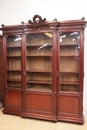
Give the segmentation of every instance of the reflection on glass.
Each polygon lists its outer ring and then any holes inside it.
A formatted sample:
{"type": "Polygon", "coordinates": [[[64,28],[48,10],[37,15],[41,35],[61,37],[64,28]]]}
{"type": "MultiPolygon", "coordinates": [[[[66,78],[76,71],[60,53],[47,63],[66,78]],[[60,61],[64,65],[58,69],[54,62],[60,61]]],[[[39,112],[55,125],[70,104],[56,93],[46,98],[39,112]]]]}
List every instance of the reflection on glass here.
{"type": "Polygon", "coordinates": [[[69,45],[75,44],[79,44],[80,34],[79,32],[69,32],[65,33],[62,33],[60,36],[61,41],[60,39],[61,42],[59,43],[66,45],[68,44],[69,45]]]}
{"type": "Polygon", "coordinates": [[[21,38],[18,34],[17,36],[11,36],[7,37],[7,87],[14,88],[21,88],[21,38]]]}
{"type": "Polygon", "coordinates": [[[27,89],[34,91],[44,91],[42,92],[46,91],[47,92],[52,91],[52,34],[50,33],[44,33],[40,34],[31,34],[27,35],[26,40],[26,67],[27,71],[26,78],[27,89]]]}
{"type": "Polygon", "coordinates": [[[74,91],[79,91],[79,70],[80,54],[80,33],[78,32],[63,32],[65,33],[61,33],[60,38],[60,91],[71,91],[76,92],[74,91]]]}

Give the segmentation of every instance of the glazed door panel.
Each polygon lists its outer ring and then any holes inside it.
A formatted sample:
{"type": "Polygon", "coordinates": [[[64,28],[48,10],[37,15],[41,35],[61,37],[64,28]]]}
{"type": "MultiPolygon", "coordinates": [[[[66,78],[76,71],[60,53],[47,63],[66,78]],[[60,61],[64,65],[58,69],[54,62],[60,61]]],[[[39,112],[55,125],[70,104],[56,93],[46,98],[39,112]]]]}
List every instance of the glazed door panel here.
{"type": "Polygon", "coordinates": [[[60,40],[59,45],[60,51],[59,58],[60,56],[59,60],[60,58],[59,67],[59,82],[60,86],[59,87],[59,91],[66,92],[79,92],[79,87],[80,89],[79,85],[80,81],[79,82],[80,78],[80,33],[78,32],[64,32],[60,34],[60,40]]]}
{"type": "Polygon", "coordinates": [[[26,38],[26,89],[30,91],[48,92],[52,92],[52,63],[52,34],[50,33],[43,33],[39,34],[28,34],[26,38]]]}
{"type": "Polygon", "coordinates": [[[59,119],[60,118],[64,116],[67,118],[70,117],[79,117],[81,113],[79,108],[83,107],[79,105],[81,105],[80,90],[80,83],[81,79],[80,75],[81,63],[80,56],[81,58],[81,32],[77,31],[73,31],[67,32],[64,31],[59,34],[59,46],[58,44],[59,50],[59,55],[58,53],[59,61],[59,66],[58,71],[59,69],[59,73],[58,80],[59,78],[58,89],[58,106],[57,111],[59,119]]]}
{"type": "MultiPolygon", "coordinates": [[[[4,54],[4,76],[5,80],[4,84],[5,90],[5,100],[4,104],[6,109],[14,109],[16,114],[17,113],[19,112],[16,112],[22,109],[22,64],[21,66],[22,58],[22,47],[21,36],[19,35],[9,35],[6,37],[4,37],[4,46],[3,48],[5,53],[4,54]]],[[[8,110],[3,110],[6,111],[8,110]]]]}
{"type": "Polygon", "coordinates": [[[11,36],[8,36],[6,42],[6,53],[7,51],[6,57],[7,61],[6,62],[7,66],[6,64],[7,78],[7,88],[21,89],[22,88],[21,79],[22,79],[21,72],[21,62],[22,58],[21,53],[21,39],[20,35],[15,35],[11,36]]]}
{"type": "MultiPolygon", "coordinates": [[[[55,52],[56,40],[54,40],[56,36],[57,35],[53,32],[51,33],[47,33],[43,32],[44,33],[37,33],[27,34],[26,37],[26,81],[24,97],[24,109],[23,116],[25,116],[27,112],[28,114],[29,112],[28,116],[31,117],[36,113],[38,118],[40,114],[43,115],[45,115],[44,118],[48,118],[52,117],[54,121],[55,119],[56,121],[56,102],[55,104],[56,96],[56,92],[54,92],[56,87],[54,84],[56,84],[55,78],[53,77],[53,73],[55,73],[56,67],[54,67],[53,59],[55,52]]],[[[55,63],[56,65],[56,60],[55,63]]]]}

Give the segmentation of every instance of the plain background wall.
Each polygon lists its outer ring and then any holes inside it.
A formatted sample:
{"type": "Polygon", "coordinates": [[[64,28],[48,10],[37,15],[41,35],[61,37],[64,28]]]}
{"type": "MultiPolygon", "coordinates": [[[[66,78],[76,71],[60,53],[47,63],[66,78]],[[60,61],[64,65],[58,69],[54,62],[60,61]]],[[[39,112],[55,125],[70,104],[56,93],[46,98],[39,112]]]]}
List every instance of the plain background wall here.
{"type": "MultiPolygon", "coordinates": [[[[87,0],[0,0],[0,25],[4,24],[6,25],[10,25],[19,24],[23,21],[27,23],[27,22],[30,18],[32,21],[32,17],[36,14],[38,14],[42,16],[42,18],[46,18],[48,20],[46,21],[54,20],[52,19],[57,18],[58,21],[65,20],[81,19],[84,15],[86,22],[87,20],[87,0]]],[[[87,119],[87,27],[85,30],[84,53],[84,94],[83,105],[84,115],[87,119]]]]}

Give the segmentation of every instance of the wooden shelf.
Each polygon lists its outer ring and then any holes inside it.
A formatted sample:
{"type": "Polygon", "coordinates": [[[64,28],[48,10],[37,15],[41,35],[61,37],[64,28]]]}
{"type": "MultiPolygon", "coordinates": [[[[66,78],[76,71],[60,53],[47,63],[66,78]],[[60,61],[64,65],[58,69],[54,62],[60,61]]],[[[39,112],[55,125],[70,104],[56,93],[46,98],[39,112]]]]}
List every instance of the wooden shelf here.
{"type": "Polygon", "coordinates": [[[19,82],[21,82],[21,79],[7,79],[7,81],[19,82]]]}
{"type": "Polygon", "coordinates": [[[21,88],[23,86],[19,85],[21,86],[17,85],[7,85],[7,87],[12,88],[21,88]]]}
{"type": "Polygon", "coordinates": [[[60,71],[60,74],[79,74],[78,70],[77,72],[75,71],[72,72],[68,71],[67,71],[60,71]]]}
{"type": "Polygon", "coordinates": [[[13,70],[15,69],[7,69],[7,71],[17,72],[21,72],[21,70],[17,69],[13,70]]]}
{"type": "Polygon", "coordinates": [[[52,88],[44,87],[32,87],[28,88],[27,86],[27,90],[32,91],[45,92],[52,92],[52,88]]]}
{"type": "Polygon", "coordinates": [[[27,55],[27,57],[52,57],[52,55],[27,55]]]}
{"type": "Polygon", "coordinates": [[[60,44],[61,48],[63,46],[77,46],[81,44],[60,44]]]}
{"type": "Polygon", "coordinates": [[[7,46],[8,50],[10,48],[21,48],[21,46],[7,46]]]}
{"type": "Polygon", "coordinates": [[[64,82],[60,82],[60,84],[64,84],[65,86],[65,84],[70,85],[79,85],[79,82],[74,82],[62,81],[64,82]]]}
{"type": "Polygon", "coordinates": [[[7,58],[21,58],[21,56],[7,56],[7,58]]]}
{"type": "Polygon", "coordinates": [[[33,72],[46,73],[52,73],[52,70],[27,70],[27,72],[33,72]]]}
{"type": "MultiPolygon", "coordinates": [[[[26,70],[26,72],[39,72],[42,73],[40,72],[45,73],[52,73],[52,70],[26,70]]],[[[21,70],[13,69],[7,69],[7,71],[11,71],[10,72],[12,71],[13,72],[21,72],[21,70]]]]}
{"type": "Polygon", "coordinates": [[[37,80],[27,80],[27,83],[33,83],[37,84],[35,83],[40,84],[52,84],[52,81],[43,81],[39,80],[41,81],[37,80]]]}
{"type": "MultiPolygon", "coordinates": [[[[40,46],[44,46],[40,44],[32,44],[30,45],[26,45],[26,47],[31,47],[38,46],[36,47],[40,46]]],[[[52,44],[49,44],[44,47],[47,47],[52,46],[52,44]]]]}
{"type": "Polygon", "coordinates": [[[79,55],[60,55],[60,57],[79,57],[79,55]]]}

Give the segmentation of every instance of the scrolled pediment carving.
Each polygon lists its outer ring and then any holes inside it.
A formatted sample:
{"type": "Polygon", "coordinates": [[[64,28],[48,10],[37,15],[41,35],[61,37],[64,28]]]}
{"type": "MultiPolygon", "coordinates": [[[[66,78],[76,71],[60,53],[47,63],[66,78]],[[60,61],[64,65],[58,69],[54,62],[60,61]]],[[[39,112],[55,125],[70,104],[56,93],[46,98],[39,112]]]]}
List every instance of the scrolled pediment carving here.
{"type": "Polygon", "coordinates": [[[39,15],[34,15],[33,20],[34,21],[28,20],[29,25],[30,23],[29,27],[34,29],[45,28],[49,26],[48,22],[47,24],[46,22],[46,18],[42,19],[43,18],[39,15]]]}

